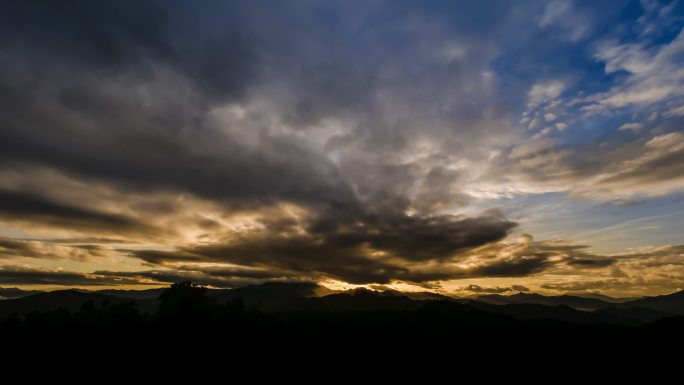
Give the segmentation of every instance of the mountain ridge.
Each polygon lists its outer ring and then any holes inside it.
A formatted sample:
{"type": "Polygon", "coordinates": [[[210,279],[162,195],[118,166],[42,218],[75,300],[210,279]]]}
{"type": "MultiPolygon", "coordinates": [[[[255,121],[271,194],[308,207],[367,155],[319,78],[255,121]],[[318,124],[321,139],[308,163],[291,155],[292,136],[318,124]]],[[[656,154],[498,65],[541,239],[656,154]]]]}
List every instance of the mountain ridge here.
{"type": "MultiPolygon", "coordinates": [[[[403,292],[395,290],[373,290],[362,288],[340,291],[336,291],[312,282],[271,282],[228,289],[210,289],[207,295],[222,304],[239,298],[247,307],[270,313],[294,311],[351,312],[390,310],[415,310],[425,303],[440,302],[464,305],[474,309],[507,316],[520,320],[558,320],[575,323],[611,323],[629,325],[636,325],[679,314],[684,314],[684,292],[673,293],[668,295],[642,298],[622,303],[613,303],[594,298],[587,298],[568,295],[548,296],[532,293],[519,293],[507,296],[490,294],[468,299],[456,298],[429,292],[403,292]]],[[[77,312],[86,300],[98,304],[107,303],[112,305],[132,302],[141,311],[152,315],[157,309],[160,295],[165,288],[141,290],[108,290],[88,291],[71,289],[37,293],[22,297],[0,301],[0,318],[5,318],[14,313],[22,316],[34,311],[51,311],[61,308],[77,312]]]]}

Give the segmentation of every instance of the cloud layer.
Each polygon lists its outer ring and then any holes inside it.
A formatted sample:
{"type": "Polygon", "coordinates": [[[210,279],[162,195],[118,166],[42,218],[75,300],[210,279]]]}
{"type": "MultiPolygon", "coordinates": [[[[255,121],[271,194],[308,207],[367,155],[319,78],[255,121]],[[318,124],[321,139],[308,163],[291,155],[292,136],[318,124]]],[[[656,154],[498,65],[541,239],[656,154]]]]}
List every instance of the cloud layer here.
{"type": "Polygon", "coordinates": [[[444,281],[475,278],[518,277],[612,269],[622,260],[589,252],[590,247],[520,237],[525,224],[507,218],[503,198],[557,192],[572,198],[621,203],[684,191],[684,137],[681,132],[681,36],[676,7],[660,6],[660,20],[670,26],[645,28],[657,10],[639,4],[640,22],[629,16],[630,2],[592,5],[561,1],[483,4],[442,2],[282,2],[268,5],[247,1],[204,4],[182,1],[74,1],[66,5],[45,1],[5,2],[0,6],[0,202],[0,283],[69,285],[110,285],[169,282],[184,277],[220,286],[271,279],[335,280],[353,284],[405,283],[435,287],[444,281]],[[59,260],[87,274],[47,268],[59,260]],[[582,128],[595,126],[602,133],[582,136],[582,128]],[[619,21],[629,26],[629,34],[612,27],[619,21]]]}

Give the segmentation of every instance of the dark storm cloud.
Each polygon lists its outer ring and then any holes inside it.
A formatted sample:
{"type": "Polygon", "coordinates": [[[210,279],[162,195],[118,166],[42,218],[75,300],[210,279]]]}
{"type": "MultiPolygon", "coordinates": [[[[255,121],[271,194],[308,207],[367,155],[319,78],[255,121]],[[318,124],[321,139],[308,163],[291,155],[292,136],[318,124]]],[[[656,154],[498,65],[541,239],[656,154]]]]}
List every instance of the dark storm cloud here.
{"type": "Polygon", "coordinates": [[[50,224],[62,227],[70,227],[84,229],[95,229],[103,231],[150,231],[147,226],[133,219],[119,215],[91,210],[69,204],[65,204],[49,200],[40,196],[26,193],[0,190],[0,218],[24,220],[34,220],[44,224],[50,224]]]}
{"type": "Polygon", "coordinates": [[[183,251],[162,253],[152,250],[130,251],[128,255],[151,263],[165,265],[176,262],[233,262],[246,266],[266,269],[274,275],[279,272],[288,277],[333,278],[356,284],[373,283],[388,283],[396,279],[415,282],[428,281],[447,278],[450,274],[438,273],[413,273],[407,268],[399,264],[369,258],[366,252],[353,246],[344,249],[341,245],[318,245],[310,239],[275,239],[270,241],[265,238],[261,240],[255,239],[235,245],[216,244],[194,249],[190,252],[183,251]]]}
{"type": "MultiPolygon", "coordinates": [[[[266,271],[277,277],[296,277],[310,279],[331,278],[357,284],[403,282],[422,284],[443,280],[491,277],[527,277],[543,273],[578,274],[588,270],[605,273],[608,268],[626,261],[639,260],[640,266],[648,266],[648,261],[641,260],[653,254],[658,256],[676,254],[676,249],[671,247],[649,253],[645,252],[630,256],[597,255],[587,252],[587,246],[556,241],[545,241],[533,242],[528,235],[523,243],[508,243],[501,240],[461,244],[451,243],[452,249],[433,250],[429,259],[421,250],[431,247],[418,226],[403,229],[407,231],[401,234],[403,249],[398,251],[392,247],[382,248],[387,243],[375,241],[374,237],[380,235],[384,238],[384,232],[361,225],[358,229],[332,229],[329,233],[321,234],[311,233],[294,235],[286,231],[281,236],[266,232],[238,237],[208,245],[181,248],[171,251],[145,250],[119,250],[132,257],[140,259],[148,263],[170,267],[183,263],[191,264],[199,262],[224,262],[266,271]],[[415,250],[416,254],[411,254],[409,250],[415,250]],[[465,266],[458,264],[465,261],[465,266]]],[[[478,218],[483,222],[498,225],[504,233],[514,224],[493,216],[478,218]]],[[[524,286],[519,286],[508,290],[525,291],[524,286]]],[[[664,262],[661,258],[653,265],[662,266],[664,262]]],[[[437,234],[444,234],[448,230],[440,229],[437,234]]]]}
{"type": "Polygon", "coordinates": [[[207,258],[180,250],[176,251],[154,250],[135,250],[121,249],[120,252],[128,253],[130,255],[152,264],[163,264],[168,261],[183,262],[207,262],[207,258]]]}
{"type": "Polygon", "coordinates": [[[28,243],[15,240],[7,239],[0,239],[0,258],[6,258],[14,256],[24,256],[30,252],[31,252],[30,247],[28,243]]]}
{"type": "MultiPolygon", "coordinates": [[[[309,3],[264,5],[251,2],[214,3],[204,8],[180,1],[101,2],[73,1],[57,5],[51,2],[6,2],[2,13],[6,19],[1,28],[9,44],[3,48],[0,94],[4,108],[0,159],[12,167],[13,162],[39,163],[84,177],[113,181],[141,189],[175,189],[214,199],[324,201],[353,200],[349,178],[360,178],[359,167],[372,178],[355,183],[354,188],[371,192],[405,184],[416,175],[399,174],[377,186],[362,186],[386,173],[389,164],[360,159],[355,149],[393,154],[410,145],[416,134],[415,122],[406,119],[388,124],[374,99],[378,92],[401,92],[402,76],[417,76],[425,82],[431,70],[449,66],[434,58],[420,64],[425,71],[411,75],[409,61],[417,59],[412,49],[435,49],[421,33],[431,19],[437,17],[446,34],[463,33],[461,44],[472,45],[480,34],[462,26],[471,22],[457,6],[421,7],[411,4],[394,4],[386,11],[373,14],[374,7],[359,7],[353,12],[342,4],[309,3]],[[250,147],[209,123],[207,115],[211,105],[228,100],[248,102],[243,90],[265,86],[264,97],[279,101],[278,91],[267,88],[281,83],[289,101],[274,105],[272,111],[301,130],[325,117],[347,118],[359,127],[337,137],[335,143],[351,140],[354,162],[343,159],[335,166],[325,154],[303,145],[297,137],[270,134],[257,122],[234,128],[241,135],[258,135],[258,145],[250,147]],[[371,23],[367,40],[347,39],[360,22],[370,23],[376,17],[385,23],[371,23]],[[402,25],[401,19],[421,19],[416,32],[402,25]],[[387,72],[397,73],[386,80],[387,72]],[[447,10],[449,17],[438,16],[447,10]]],[[[454,82],[474,71],[479,74],[486,57],[477,56],[448,70],[454,82]]],[[[482,129],[452,134],[453,122],[434,122],[440,136],[451,141],[486,134],[482,129]]],[[[405,102],[419,103],[432,88],[440,85],[432,80],[425,84],[426,89],[405,102]]],[[[505,11],[492,14],[492,36],[499,21],[507,22],[505,11]]],[[[460,151],[472,148],[459,143],[460,151]]],[[[499,115],[507,115],[504,105],[499,115]]]]}
{"type": "MultiPolygon", "coordinates": [[[[163,63],[185,74],[204,90],[216,98],[237,95],[251,75],[251,45],[241,39],[238,24],[240,20],[234,9],[219,4],[222,23],[211,28],[203,28],[186,15],[193,14],[192,3],[184,1],[124,1],[106,0],[95,3],[87,0],[70,0],[58,3],[50,1],[10,1],[0,4],[0,33],[7,48],[25,57],[41,71],[46,65],[71,67],[79,71],[99,71],[104,75],[114,75],[118,72],[134,71],[145,75],[155,64],[163,63]],[[191,39],[198,37],[203,38],[201,46],[191,39]],[[212,40],[211,33],[221,38],[212,40]]],[[[84,99],[76,99],[77,103],[88,101],[84,99]]]]}
{"type": "Polygon", "coordinates": [[[4,265],[6,266],[0,266],[0,284],[33,285],[52,285],[75,286],[108,285],[114,285],[137,284],[137,280],[130,279],[123,277],[116,277],[98,276],[79,272],[71,271],[31,268],[22,266],[4,265]]]}
{"type": "Polygon", "coordinates": [[[466,291],[478,294],[497,294],[511,292],[515,291],[522,292],[529,291],[530,289],[524,286],[520,285],[513,285],[509,287],[498,287],[500,286],[492,287],[484,287],[472,284],[465,287],[458,289],[461,291],[466,291]]]}
{"type": "MultiPolygon", "coordinates": [[[[564,274],[576,274],[579,269],[598,267],[571,264],[573,257],[568,255],[568,250],[580,249],[581,246],[567,245],[559,248],[558,252],[539,253],[529,256],[538,246],[533,244],[501,259],[479,259],[480,266],[470,269],[457,268],[447,265],[439,265],[433,270],[414,271],[401,265],[373,263],[367,260],[362,269],[355,271],[358,266],[351,263],[340,266],[324,265],[325,271],[317,271],[313,264],[296,266],[309,266],[311,270],[291,270],[271,265],[252,267],[205,266],[191,264],[173,266],[169,269],[161,269],[138,271],[96,271],[88,273],[7,265],[0,267],[0,284],[69,285],[124,285],[168,283],[187,280],[218,287],[231,287],[262,282],[266,280],[296,280],[313,281],[329,277],[348,278],[351,283],[389,282],[400,280],[429,287],[430,282],[453,278],[478,278],[492,276],[503,276],[510,277],[532,275],[539,272],[542,265],[548,272],[564,274]]],[[[644,249],[628,255],[601,256],[605,259],[611,259],[621,271],[618,275],[615,271],[597,271],[594,280],[572,282],[562,281],[543,284],[541,288],[562,291],[611,290],[644,290],[655,287],[670,291],[680,286],[684,279],[674,268],[681,264],[684,246],[674,245],[644,249]],[[643,273],[652,274],[655,278],[643,279],[643,273]]],[[[526,286],[514,285],[507,287],[485,287],[471,284],[458,290],[476,293],[500,293],[514,291],[530,291],[526,286]]],[[[20,249],[20,241],[4,240],[1,247],[20,249]]],[[[550,251],[554,246],[537,242],[550,251]]],[[[174,253],[168,253],[170,259],[174,253]]],[[[217,261],[213,258],[209,258],[213,262],[217,261]]],[[[155,259],[155,263],[163,262],[155,259]]]]}
{"type": "Polygon", "coordinates": [[[4,2],[5,23],[1,28],[8,41],[0,60],[5,69],[0,77],[0,99],[3,110],[0,159],[12,168],[16,162],[43,164],[89,178],[109,180],[140,189],[174,189],[212,198],[229,198],[258,201],[279,199],[310,200],[318,192],[323,200],[345,194],[345,186],[332,177],[333,168],[318,154],[286,137],[263,136],[257,148],[246,148],[206,124],[207,105],[238,96],[244,86],[255,80],[249,72],[260,68],[249,52],[251,45],[241,43],[240,30],[249,26],[239,15],[243,6],[237,3],[233,6],[217,4],[218,9],[199,9],[183,2],[128,2],[106,1],[100,4],[84,1],[62,3],[4,2]]]}
{"type": "Polygon", "coordinates": [[[511,288],[512,290],[522,292],[529,291],[531,290],[527,287],[522,285],[512,285],[511,288]]]}
{"type": "Polygon", "coordinates": [[[590,259],[576,258],[578,259],[573,259],[568,262],[568,264],[580,267],[587,268],[597,268],[606,267],[612,265],[617,261],[610,259],[606,258],[602,259],[590,259]]]}
{"type": "Polygon", "coordinates": [[[95,244],[66,244],[56,243],[49,240],[16,239],[8,238],[0,238],[0,259],[11,259],[15,257],[43,259],[52,259],[73,260],[83,262],[91,261],[111,255],[112,250],[106,247],[95,244]]]}
{"type": "Polygon", "coordinates": [[[549,255],[541,254],[525,256],[511,260],[504,260],[491,263],[475,269],[472,276],[512,277],[517,277],[528,276],[541,272],[554,265],[549,259],[549,255]]]}
{"type": "Polygon", "coordinates": [[[552,271],[574,271],[590,269],[601,269],[614,265],[621,257],[590,254],[586,245],[549,241],[533,242],[529,237],[524,245],[506,243],[501,241],[515,225],[495,212],[475,218],[445,216],[427,221],[420,217],[393,217],[388,213],[375,217],[367,217],[357,222],[345,221],[343,216],[325,220],[323,224],[313,222],[306,233],[297,232],[294,228],[297,224],[284,222],[278,231],[266,231],[235,236],[221,242],[191,247],[181,247],[171,251],[151,250],[119,250],[148,263],[172,267],[180,263],[222,262],[279,272],[281,276],[316,278],[326,277],[357,284],[403,282],[422,283],[441,280],[489,277],[524,277],[552,271]],[[456,267],[451,264],[466,260],[474,261],[475,265],[468,268],[456,267]],[[482,233],[494,237],[482,239],[482,233]],[[431,264],[431,268],[419,268],[431,264]]]}
{"type": "MultiPolygon", "coordinates": [[[[479,217],[469,218],[452,215],[443,215],[426,217],[405,215],[395,209],[387,212],[369,213],[351,218],[351,223],[343,214],[331,213],[313,224],[310,232],[315,236],[320,236],[346,248],[350,246],[367,246],[373,249],[385,252],[408,261],[443,260],[453,256],[456,252],[498,241],[505,237],[516,224],[506,219],[497,211],[491,211],[479,217]]],[[[398,201],[394,206],[402,208],[398,201]]]]}
{"type": "Polygon", "coordinates": [[[180,249],[175,251],[131,250],[130,255],[150,263],[161,264],[177,262],[203,262],[220,261],[289,272],[293,275],[317,274],[354,283],[387,283],[395,279],[418,282],[449,278],[454,273],[437,271],[425,272],[416,272],[406,266],[411,263],[444,262],[453,258],[460,252],[485,244],[502,240],[515,225],[495,212],[491,212],[484,216],[476,218],[465,218],[454,216],[443,216],[432,218],[384,215],[346,218],[342,214],[311,225],[307,234],[297,234],[284,231],[284,236],[271,232],[266,232],[229,239],[222,243],[180,249]]]}
{"type": "Polygon", "coordinates": [[[43,242],[47,242],[59,244],[86,244],[95,245],[118,244],[125,244],[130,242],[126,240],[121,238],[92,237],[74,237],[70,238],[57,238],[35,239],[43,242]]]}
{"type": "Polygon", "coordinates": [[[8,266],[3,266],[0,270],[0,281],[4,284],[42,284],[73,285],[86,284],[87,280],[85,274],[72,272],[52,271],[46,271],[35,269],[30,269],[8,266]]]}
{"type": "MultiPolygon", "coordinates": [[[[468,271],[449,269],[417,269],[416,265],[443,264],[469,250],[501,241],[517,225],[494,212],[468,218],[442,211],[467,201],[460,188],[468,173],[453,166],[463,159],[482,160],[482,144],[508,140],[511,121],[528,85],[513,81],[500,88],[490,80],[490,66],[503,46],[518,47],[523,43],[504,31],[513,28],[523,36],[531,32],[528,18],[507,1],[493,5],[390,2],[381,11],[376,4],[350,4],[342,2],[263,3],[250,1],[197,4],[179,1],[77,1],[57,2],[4,1],[0,14],[0,35],[5,43],[0,53],[0,169],[15,170],[31,166],[48,168],[67,178],[108,187],[116,193],[107,196],[112,206],[126,206],[126,194],[171,193],[210,201],[230,212],[292,203],[306,212],[305,220],[262,220],[263,230],[216,235],[220,241],[193,246],[164,244],[173,251],[127,250],[130,255],[152,264],[228,262],[265,270],[274,277],[335,278],[355,283],[424,282],[467,276],[517,276],[536,273],[550,266],[543,256],[496,262],[468,271]],[[469,16],[472,12],[485,12],[482,21],[469,16]]],[[[5,218],[91,229],[95,239],[103,232],[145,231],[143,226],[131,218],[86,208],[90,202],[62,202],[27,194],[5,193],[0,209],[5,218]]],[[[162,280],[162,273],[149,274],[146,278],[162,280]]],[[[122,212],[141,212],[132,204],[122,212]]]]}
{"type": "Polygon", "coordinates": [[[581,244],[563,244],[551,241],[545,242],[537,242],[530,247],[529,251],[540,256],[550,256],[559,255],[563,256],[562,261],[570,266],[578,268],[600,268],[609,266],[617,262],[615,257],[599,255],[588,252],[589,246],[581,244]]]}
{"type": "Polygon", "coordinates": [[[91,274],[100,277],[100,279],[109,279],[126,280],[142,282],[170,283],[190,280],[196,283],[204,285],[209,285],[217,287],[228,287],[243,286],[249,284],[261,283],[266,280],[279,280],[288,278],[290,276],[264,270],[246,269],[214,268],[191,268],[181,267],[174,270],[150,270],[130,272],[112,271],[96,271],[91,274]]]}

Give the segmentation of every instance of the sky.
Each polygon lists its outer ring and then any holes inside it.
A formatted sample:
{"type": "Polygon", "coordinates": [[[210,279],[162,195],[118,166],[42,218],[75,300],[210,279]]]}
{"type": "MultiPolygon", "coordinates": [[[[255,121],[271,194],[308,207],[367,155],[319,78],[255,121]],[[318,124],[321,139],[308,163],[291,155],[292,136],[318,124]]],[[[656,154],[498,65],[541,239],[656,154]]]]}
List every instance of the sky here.
{"type": "Polygon", "coordinates": [[[247,1],[107,0],[29,1],[1,0],[0,13],[0,286],[32,289],[83,288],[150,288],[185,279],[214,287],[232,287],[269,281],[315,281],[332,288],[372,287],[441,292],[452,295],[535,292],[551,295],[597,292],[620,297],[664,294],[684,289],[684,6],[680,1],[371,1],[247,1]]]}

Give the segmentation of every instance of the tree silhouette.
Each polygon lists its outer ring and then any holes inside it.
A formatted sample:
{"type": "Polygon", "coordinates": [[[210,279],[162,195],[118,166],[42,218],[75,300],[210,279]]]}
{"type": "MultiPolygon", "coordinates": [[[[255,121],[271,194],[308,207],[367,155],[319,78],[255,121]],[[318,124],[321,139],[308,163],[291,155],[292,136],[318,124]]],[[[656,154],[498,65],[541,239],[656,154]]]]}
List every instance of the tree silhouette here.
{"type": "Polygon", "coordinates": [[[190,281],[181,281],[173,284],[158,297],[160,301],[158,314],[161,318],[187,321],[192,320],[206,320],[210,316],[216,305],[216,301],[212,298],[207,296],[208,288],[195,284],[190,281]]]}

